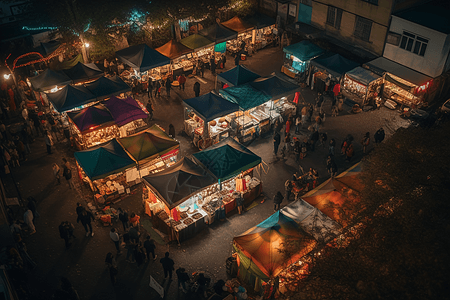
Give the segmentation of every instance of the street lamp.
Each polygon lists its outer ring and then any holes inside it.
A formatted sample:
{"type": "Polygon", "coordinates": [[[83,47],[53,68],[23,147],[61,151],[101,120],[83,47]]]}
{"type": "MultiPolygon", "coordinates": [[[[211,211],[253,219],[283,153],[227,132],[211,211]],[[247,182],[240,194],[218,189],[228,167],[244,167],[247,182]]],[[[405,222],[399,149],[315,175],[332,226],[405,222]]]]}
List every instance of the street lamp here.
{"type": "Polygon", "coordinates": [[[85,49],[88,62],[90,61],[89,53],[89,49],[90,45],[88,42],[85,42],[84,45],[85,49]]]}
{"type": "Polygon", "coordinates": [[[86,48],[89,48],[90,44],[86,42],[85,45],[86,48]]]}
{"type": "Polygon", "coordinates": [[[11,74],[4,74],[3,76],[7,81],[11,76],[11,74]]]}

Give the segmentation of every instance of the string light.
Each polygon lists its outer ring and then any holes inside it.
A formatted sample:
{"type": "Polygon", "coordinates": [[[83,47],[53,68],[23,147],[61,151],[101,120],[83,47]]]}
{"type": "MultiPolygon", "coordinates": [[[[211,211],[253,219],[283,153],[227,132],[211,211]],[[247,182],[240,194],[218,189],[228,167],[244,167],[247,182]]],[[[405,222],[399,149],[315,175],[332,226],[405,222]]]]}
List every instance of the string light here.
{"type": "Polygon", "coordinates": [[[33,28],[33,27],[24,26],[23,25],[22,30],[34,31],[47,30],[55,30],[59,28],[57,27],[37,27],[33,28]]]}

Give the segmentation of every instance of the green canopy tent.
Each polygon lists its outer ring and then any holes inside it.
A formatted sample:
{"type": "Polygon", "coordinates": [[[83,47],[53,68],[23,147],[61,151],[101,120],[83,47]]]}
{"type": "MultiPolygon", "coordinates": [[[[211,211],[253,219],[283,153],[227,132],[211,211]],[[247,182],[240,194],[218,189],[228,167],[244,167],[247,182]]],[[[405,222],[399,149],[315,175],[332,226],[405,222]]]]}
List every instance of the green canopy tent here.
{"type": "Polygon", "coordinates": [[[213,46],[214,42],[203,36],[198,34],[194,34],[180,40],[181,45],[182,44],[188,48],[194,50],[199,50],[206,47],[213,46]]]}
{"type": "Polygon", "coordinates": [[[161,129],[156,125],[154,125],[146,130],[133,135],[118,139],[119,142],[128,153],[138,162],[138,166],[141,166],[163,155],[175,150],[179,149],[179,142],[170,137],[161,129]]]}
{"type": "Polygon", "coordinates": [[[121,172],[136,165],[135,161],[128,155],[118,142],[114,139],[102,145],[87,150],[76,152],[74,154],[77,161],[80,166],[91,180],[101,179],[113,174],[121,172]]]}
{"type": "Polygon", "coordinates": [[[244,111],[258,106],[265,103],[272,98],[264,92],[256,89],[248,83],[242,85],[230,87],[220,90],[219,93],[222,97],[234,103],[238,104],[240,108],[244,111]]]}
{"type": "Polygon", "coordinates": [[[193,155],[194,158],[214,175],[218,179],[222,181],[233,177],[237,175],[242,171],[245,171],[260,164],[261,162],[261,158],[239,143],[232,138],[229,137],[214,145],[193,155]]]}
{"type": "Polygon", "coordinates": [[[305,40],[300,42],[283,48],[283,52],[285,53],[285,59],[291,62],[291,67],[298,72],[305,72],[309,66],[310,60],[324,53],[324,50],[318,46],[309,41],[305,40]]]}

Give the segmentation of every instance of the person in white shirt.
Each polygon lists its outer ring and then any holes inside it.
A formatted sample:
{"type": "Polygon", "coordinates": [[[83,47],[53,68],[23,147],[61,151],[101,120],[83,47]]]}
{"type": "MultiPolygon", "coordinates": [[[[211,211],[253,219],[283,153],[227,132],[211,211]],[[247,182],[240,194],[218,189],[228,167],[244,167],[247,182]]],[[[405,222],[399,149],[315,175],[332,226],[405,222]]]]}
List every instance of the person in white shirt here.
{"type": "Polygon", "coordinates": [[[24,214],[24,221],[28,226],[30,228],[30,232],[29,234],[31,235],[35,233],[36,233],[35,227],[33,221],[33,214],[31,210],[29,208],[24,214]]]}
{"type": "Polygon", "coordinates": [[[120,239],[119,235],[116,230],[115,228],[112,228],[110,232],[110,237],[113,242],[114,243],[118,254],[122,253],[121,252],[120,247],[120,239]]]}

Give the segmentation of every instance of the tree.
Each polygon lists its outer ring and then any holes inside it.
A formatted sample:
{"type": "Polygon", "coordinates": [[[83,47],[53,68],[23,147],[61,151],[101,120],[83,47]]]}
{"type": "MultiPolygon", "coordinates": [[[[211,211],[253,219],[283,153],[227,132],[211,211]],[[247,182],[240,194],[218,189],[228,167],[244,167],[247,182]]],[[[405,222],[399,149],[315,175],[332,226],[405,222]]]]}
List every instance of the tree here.
{"type": "Polygon", "coordinates": [[[399,130],[388,140],[377,148],[363,163],[363,171],[361,177],[364,185],[359,206],[360,213],[349,221],[351,225],[347,229],[353,228],[347,235],[346,245],[335,245],[316,250],[310,258],[308,275],[300,279],[293,280],[297,287],[292,293],[292,299],[439,299],[448,298],[448,285],[450,258],[448,251],[450,244],[449,238],[450,204],[448,197],[450,190],[450,158],[447,153],[450,146],[450,124],[446,123],[443,127],[430,129],[414,128],[399,130]]]}

